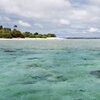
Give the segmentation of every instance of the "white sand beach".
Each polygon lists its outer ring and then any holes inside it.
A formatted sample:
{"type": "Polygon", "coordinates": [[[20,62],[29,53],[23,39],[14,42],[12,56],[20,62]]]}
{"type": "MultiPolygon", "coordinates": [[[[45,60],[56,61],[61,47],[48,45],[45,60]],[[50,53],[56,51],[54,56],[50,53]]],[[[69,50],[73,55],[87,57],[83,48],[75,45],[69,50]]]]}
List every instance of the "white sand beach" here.
{"type": "Polygon", "coordinates": [[[61,39],[65,39],[63,38],[56,37],[52,38],[10,38],[12,39],[8,38],[0,38],[0,40],[54,40],[58,39],[56,40],[61,39]]]}

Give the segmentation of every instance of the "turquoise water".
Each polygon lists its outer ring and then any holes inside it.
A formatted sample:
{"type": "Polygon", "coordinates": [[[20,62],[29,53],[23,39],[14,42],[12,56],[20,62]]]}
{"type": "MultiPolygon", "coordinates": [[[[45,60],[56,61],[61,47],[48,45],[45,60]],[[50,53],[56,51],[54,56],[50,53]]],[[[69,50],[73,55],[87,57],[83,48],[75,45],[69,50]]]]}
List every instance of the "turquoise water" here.
{"type": "Polygon", "coordinates": [[[32,40],[19,41],[11,40],[0,40],[0,100],[100,100],[100,41],[99,39],[95,40],[74,40],[68,39],[70,40],[32,40]]]}

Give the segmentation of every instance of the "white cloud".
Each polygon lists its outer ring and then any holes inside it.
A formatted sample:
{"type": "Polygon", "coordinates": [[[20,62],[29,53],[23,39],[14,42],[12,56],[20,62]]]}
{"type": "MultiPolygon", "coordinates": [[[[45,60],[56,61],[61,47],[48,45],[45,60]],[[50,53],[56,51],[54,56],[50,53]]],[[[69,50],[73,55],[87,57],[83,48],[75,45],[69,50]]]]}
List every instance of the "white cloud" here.
{"type": "Polygon", "coordinates": [[[7,12],[13,13],[19,15],[27,17],[33,17],[40,18],[47,17],[49,18],[55,16],[56,13],[57,15],[58,11],[61,12],[67,8],[70,8],[71,5],[69,1],[68,0],[64,1],[66,0],[1,0],[0,3],[0,9],[2,9],[6,11],[7,12]],[[9,3],[10,1],[10,5],[9,3]]]}
{"type": "Polygon", "coordinates": [[[90,27],[92,28],[89,28],[88,32],[94,33],[95,32],[99,32],[98,28],[90,27]]]}
{"type": "Polygon", "coordinates": [[[25,27],[30,27],[32,26],[28,23],[21,20],[20,21],[19,19],[18,24],[25,27]]]}
{"type": "Polygon", "coordinates": [[[70,23],[70,21],[64,19],[60,19],[59,23],[62,25],[69,25],[70,23]]]}
{"type": "Polygon", "coordinates": [[[93,14],[92,10],[90,13],[90,9],[89,7],[91,6],[86,6],[87,9],[83,8],[79,7],[81,8],[75,8],[74,9],[73,4],[71,4],[70,0],[1,0],[0,3],[0,9],[2,9],[7,12],[15,14],[26,17],[33,18],[38,18],[46,20],[52,20],[56,18],[57,19],[62,19],[69,20],[67,19],[74,20],[81,20],[79,21],[83,20],[87,20],[90,16],[94,15],[93,14]],[[10,1],[10,6],[9,4],[10,1]]]}

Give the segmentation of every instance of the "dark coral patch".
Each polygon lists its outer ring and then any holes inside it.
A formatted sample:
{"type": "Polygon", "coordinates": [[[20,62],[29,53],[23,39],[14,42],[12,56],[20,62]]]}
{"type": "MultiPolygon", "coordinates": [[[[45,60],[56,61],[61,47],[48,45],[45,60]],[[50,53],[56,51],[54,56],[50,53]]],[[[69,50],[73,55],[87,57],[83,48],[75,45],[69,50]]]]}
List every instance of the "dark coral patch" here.
{"type": "Polygon", "coordinates": [[[90,74],[94,75],[98,78],[100,78],[100,70],[94,70],[96,71],[91,71],[90,74]]]}

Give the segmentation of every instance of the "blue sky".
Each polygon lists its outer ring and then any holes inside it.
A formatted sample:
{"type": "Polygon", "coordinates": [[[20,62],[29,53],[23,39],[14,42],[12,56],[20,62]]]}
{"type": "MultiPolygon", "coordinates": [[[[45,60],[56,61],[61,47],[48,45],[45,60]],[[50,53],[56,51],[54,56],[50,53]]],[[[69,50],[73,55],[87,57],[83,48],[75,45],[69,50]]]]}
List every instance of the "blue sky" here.
{"type": "Polygon", "coordinates": [[[59,36],[86,36],[95,36],[100,37],[100,0],[0,0],[0,25],[2,25],[6,27],[10,27],[12,28],[14,24],[18,25],[18,29],[20,29],[23,31],[27,31],[45,33],[49,33],[49,32],[57,34],[59,36]]]}

